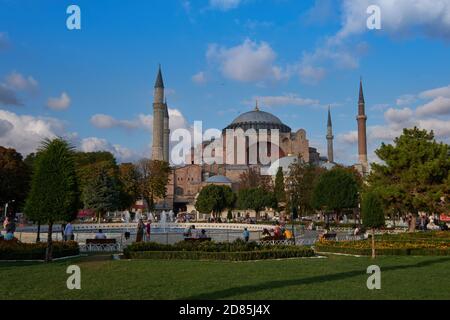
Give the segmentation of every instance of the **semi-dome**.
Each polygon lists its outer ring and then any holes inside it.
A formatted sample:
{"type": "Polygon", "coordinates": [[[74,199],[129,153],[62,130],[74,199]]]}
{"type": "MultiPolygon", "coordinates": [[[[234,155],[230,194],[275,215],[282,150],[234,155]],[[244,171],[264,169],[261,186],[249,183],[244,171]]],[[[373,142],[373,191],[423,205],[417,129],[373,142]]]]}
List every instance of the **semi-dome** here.
{"type": "Polygon", "coordinates": [[[285,156],[287,157],[282,157],[278,159],[271,164],[269,168],[266,168],[265,174],[269,175],[274,176],[277,174],[279,168],[281,167],[283,171],[283,172],[286,176],[289,173],[291,165],[299,161],[303,161],[296,156],[285,156]]]}
{"type": "Polygon", "coordinates": [[[228,126],[224,129],[236,129],[240,128],[244,130],[253,129],[257,130],[264,129],[279,129],[282,133],[291,132],[291,128],[282,123],[280,119],[272,114],[261,110],[257,106],[254,110],[244,113],[240,115],[228,126]]]}
{"type": "Polygon", "coordinates": [[[222,175],[214,175],[216,176],[209,177],[206,181],[206,183],[215,183],[230,184],[232,183],[228,178],[222,175]]]}

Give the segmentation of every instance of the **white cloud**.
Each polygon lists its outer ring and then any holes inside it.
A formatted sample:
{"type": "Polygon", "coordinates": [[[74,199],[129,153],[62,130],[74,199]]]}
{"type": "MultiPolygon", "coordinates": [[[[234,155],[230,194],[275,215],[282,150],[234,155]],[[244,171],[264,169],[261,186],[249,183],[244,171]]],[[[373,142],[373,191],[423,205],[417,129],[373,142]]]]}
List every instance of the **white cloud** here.
{"type": "Polygon", "coordinates": [[[430,102],[418,107],[416,110],[418,116],[423,117],[437,115],[446,115],[450,114],[450,98],[440,97],[436,98],[430,102]]]}
{"type": "MultiPolygon", "coordinates": [[[[367,134],[369,150],[369,158],[373,161],[379,161],[373,151],[378,148],[381,142],[392,143],[393,139],[401,135],[404,128],[411,128],[416,127],[430,131],[432,130],[439,141],[450,142],[450,118],[444,116],[450,115],[450,86],[446,87],[442,87],[424,91],[416,95],[401,96],[398,100],[412,100],[416,101],[418,98],[432,100],[413,109],[408,107],[398,109],[394,108],[387,109],[384,114],[385,123],[369,126],[367,128],[367,134]]],[[[342,133],[337,136],[337,140],[342,144],[357,146],[357,131],[349,131],[351,132],[342,133]]]]}
{"type": "Polygon", "coordinates": [[[314,84],[320,82],[326,75],[326,70],[322,67],[315,67],[310,65],[306,65],[304,62],[300,65],[299,70],[299,74],[302,81],[306,83],[310,83],[314,84]]]}
{"type": "Polygon", "coordinates": [[[135,152],[127,148],[117,144],[112,144],[105,139],[94,137],[87,137],[89,138],[82,139],[80,145],[80,150],[84,152],[90,152],[105,151],[110,152],[121,162],[132,161],[137,160],[138,156],[135,152]]]}
{"type": "Polygon", "coordinates": [[[357,131],[349,131],[351,132],[343,133],[339,134],[337,137],[338,142],[342,142],[348,144],[353,144],[357,143],[358,139],[358,135],[357,131]]]}
{"type": "Polygon", "coordinates": [[[14,128],[14,125],[10,122],[8,120],[0,119],[0,138],[5,135],[9,132],[14,128]]]}
{"type": "Polygon", "coordinates": [[[73,134],[67,133],[65,129],[64,123],[60,120],[53,118],[37,117],[29,115],[18,115],[12,112],[0,109],[0,145],[13,148],[24,155],[35,152],[37,148],[45,138],[53,138],[57,136],[69,137],[73,137],[73,134]]]}
{"type": "Polygon", "coordinates": [[[265,80],[280,80],[289,76],[279,67],[274,64],[277,56],[275,52],[268,43],[264,42],[257,43],[247,39],[243,43],[234,47],[227,48],[214,44],[210,44],[206,54],[208,61],[218,63],[220,71],[224,77],[241,82],[257,82],[265,80]]]}
{"type": "Polygon", "coordinates": [[[210,0],[209,3],[211,8],[220,10],[225,11],[226,11],[237,8],[240,5],[241,1],[242,0],[210,0]]]}
{"type": "Polygon", "coordinates": [[[261,106],[275,107],[278,106],[307,106],[318,105],[320,101],[313,99],[303,98],[295,94],[290,93],[285,95],[277,96],[264,96],[254,97],[253,100],[254,101],[257,99],[259,101],[261,106]]]}
{"type": "Polygon", "coordinates": [[[104,129],[116,127],[120,127],[128,129],[134,129],[139,127],[139,121],[118,120],[109,115],[101,114],[97,114],[93,116],[92,116],[90,120],[91,124],[93,124],[95,127],[104,129]]]}
{"type": "Polygon", "coordinates": [[[351,0],[344,0],[342,4],[343,15],[342,20],[343,21],[341,30],[335,36],[335,41],[341,41],[353,35],[361,34],[367,31],[366,22],[368,15],[365,13],[369,5],[377,5],[381,8],[382,29],[381,31],[397,37],[413,34],[421,34],[433,37],[448,39],[450,38],[450,0],[444,0],[361,0],[357,1],[351,0]]]}
{"type": "MultiPolygon", "coordinates": [[[[325,70],[340,69],[354,69],[359,67],[359,60],[369,47],[364,43],[357,43],[358,36],[368,32],[366,23],[369,16],[366,11],[370,5],[378,5],[381,10],[381,30],[377,30],[377,34],[384,34],[395,38],[412,35],[421,35],[450,40],[450,0],[436,0],[432,1],[426,0],[342,0],[341,5],[341,28],[337,33],[323,39],[320,45],[310,52],[304,53],[299,63],[299,70],[302,81],[311,83],[318,82],[325,74],[325,70]]],[[[311,10],[315,11],[314,6],[311,10]]]]}
{"type": "Polygon", "coordinates": [[[449,86],[437,88],[421,92],[419,96],[423,99],[431,98],[435,98],[440,97],[450,98],[450,84],[449,86]]]}
{"type": "Polygon", "coordinates": [[[21,74],[15,71],[14,71],[7,76],[6,77],[6,84],[12,89],[23,91],[27,91],[32,92],[36,91],[38,86],[38,82],[31,76],[24,76],[21,74]]]}
{"type": "Polygon", "coordinates": [[[396,101],[396,105],[399,106],[411,105],[417,101],[417,97],[415,95],[407,94],[408,95],[403,95],[399,97],[396,101]]]}
{"type": "Polygon", "coordinates": [[[206,77],[205,72],[201,71],[192,76],[192,81],[197,84],[205,84],[207,81],[206,77]]]}
{"type": "MultiPolygon", "coordinates": [[[[135,119],[131,120],[122,120],[116,119],[110,115],[102,114],[97,114],[92,116],[90,120],[91,124],[98,128],[102,129],[119,128],[130,130],[135,129],[141,129],[151,131],[153,127],[153,116],[150,114],[139,114],[135,119]]],[[[178,128],[187,128],[187,121],[183,115],[180,110],[176,109],[168,108],[169,118],[169,126],[172,131],[178,128]]]]}
{"type": "Polygon", "coordinates": [[[63,92],[60,97],[52,97],[47,100],[47,106],[52,109],[55,110],[64,110],[68,108],[70,106],[71,100],[67,93],[65,92],[63,92]]]}
{"type": "Polygon", "coordinates": [[[424,120],[418,120],[418,126],[429,131],[432,130],[434,131],[436,137],[443,140],[450,140],[450,120],[430,119],[426,119],[424,120]]]}
{"type": "Polygon", "coordinates": [[[413,117],[413,112],[414,111],[409,108],[397,109],[391,108],[386,111],[384,115],[387,122],[395,124],[395,123],[399,124],[403,124],[408,121],[413,117]]]}

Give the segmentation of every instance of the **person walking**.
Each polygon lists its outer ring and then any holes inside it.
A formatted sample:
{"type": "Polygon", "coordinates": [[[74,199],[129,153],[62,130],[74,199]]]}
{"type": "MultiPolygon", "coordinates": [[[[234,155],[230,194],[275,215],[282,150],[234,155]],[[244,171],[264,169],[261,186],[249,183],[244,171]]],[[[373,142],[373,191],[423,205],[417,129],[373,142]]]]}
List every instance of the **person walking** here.
{"type": "Polygon", "coordinates": [[[250,233],[247,228],[244,228],[243,235],[243,239],[244,237],[245,242],[248,242],[250,237],[250,233]]]}
{"type": "Polygon", "coordinates": [[[148,220],[148,221],[145,227],[146,229],[146,241],[150,241],[151,231],[151,220],[148,220]]]}
{"type": "Polygon", "coordinates": [[[136,242],[142,242],[143,239],[145,226],[142,219],[139,219],[139,222],[137,228],[136,242]]]}
{"type": "Polygon", "coordinates": [[[73,240],[73,227],[71,223],[70,222],[65,226],[64,231],[64,241],[68,241],[73,240]]]}

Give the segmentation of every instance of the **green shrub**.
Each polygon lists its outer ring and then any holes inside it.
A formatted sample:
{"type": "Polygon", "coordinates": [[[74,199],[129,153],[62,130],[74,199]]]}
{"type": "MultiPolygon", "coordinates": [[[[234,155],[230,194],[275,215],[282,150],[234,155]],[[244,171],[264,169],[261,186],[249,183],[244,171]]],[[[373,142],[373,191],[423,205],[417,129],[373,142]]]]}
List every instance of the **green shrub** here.
{"type": "Polygon", "coordinates": [[[309,257],[314,256],[314,252],[312,249],[303,247],[294,247],[286,249],[286,248],[251,251],[229,252],[217,252],[195,251],[151,251],[129,252],[126,256],[127,258],[136,259],[165,259],[169,260],[178,259],[203,260],[216,260],[239,261],[259,260],[270,259],[281,259],[299,257],[309,257]]]}
{"type": "Polygon", "coordinates": [[[124,249],[124,255],[126,258],[165,259],[197,259],[242,261],[247,260],[272,259],[294,257],[314,256],[314,251],[309,248],[294,246],[263,246],[255,242],[246,242],[242,240],[237,240],[229,243],[207,241],[203,242],[191,242],[185,241],[179,242],[173,245],[160,244],[151,242],[145,243],[134,243],[124,249]]]}
{"type": "MultiPolygon", "coordinates": [[[[22,243],[15,241],[0,241],[0,260],[41,260],[45,259],[45,256],[47,244],[45,243],[22,243]]],[[[53,257],[56,258],[78,255],[79,253],[79,247],[77,242],[71,241],[66,242],[53,242],[53,257]]]]}

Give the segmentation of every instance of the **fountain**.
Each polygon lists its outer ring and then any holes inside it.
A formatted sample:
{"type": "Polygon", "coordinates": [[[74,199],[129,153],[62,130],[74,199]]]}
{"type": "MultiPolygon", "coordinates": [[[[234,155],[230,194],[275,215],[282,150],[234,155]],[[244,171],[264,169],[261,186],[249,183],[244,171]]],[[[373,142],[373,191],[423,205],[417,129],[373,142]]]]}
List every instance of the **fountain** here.
{"type": "Polygon", "coordinates": [[[170,210],[169,215],[169,220],[170,222],[174,222],[174,214],[173,210],[170,210]]]}
{"type": "Polygon", "coordinates": [[[130,221],[130,213],[128,210],[124,212],[124,221],[127,225],[130,221]]]}
{"type": "Polygon", "coordinates": [[[142,214],[140,212],[136,212],[135,215],[134,221],[135,223],[140,222],[138,221],[142,218],[142,214]]]}
{"type": "Polygon", "coordinates": [[[167,215],[168,214],[164,211],[163,210],[160,216],[160,223],[162,229],[163,227],[164,232],[166,231],[167,215]]]}
{"type": "Polygon", "coordinates": [[[154,220],[154,216],[152,212],[149,212],[148,215],[148,220],[152,222],[153,224],[154,220]]]}

